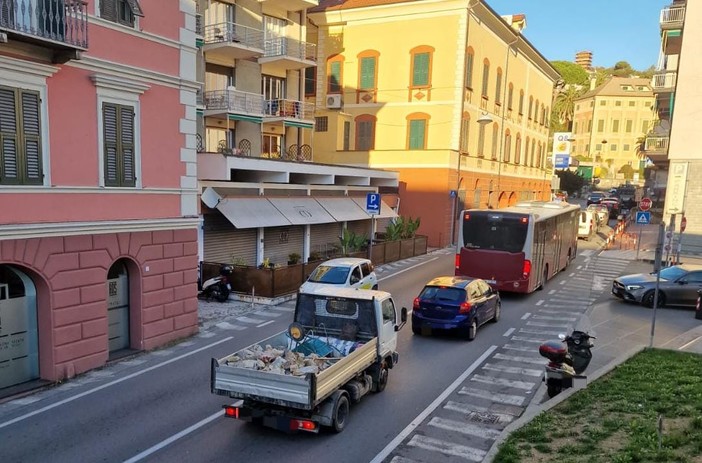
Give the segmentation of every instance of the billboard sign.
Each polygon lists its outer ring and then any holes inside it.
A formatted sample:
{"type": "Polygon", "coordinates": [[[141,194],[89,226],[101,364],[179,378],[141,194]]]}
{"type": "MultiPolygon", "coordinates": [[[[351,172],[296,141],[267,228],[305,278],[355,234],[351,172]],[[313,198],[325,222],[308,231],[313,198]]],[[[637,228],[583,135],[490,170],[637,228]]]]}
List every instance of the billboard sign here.
{"type": "Polygon", "coordinates": [[[571,132],[555,132],[553,140],[553,164],[555,169],[564,169],[568,168],[570,164],[571,142],[571,132]]]}

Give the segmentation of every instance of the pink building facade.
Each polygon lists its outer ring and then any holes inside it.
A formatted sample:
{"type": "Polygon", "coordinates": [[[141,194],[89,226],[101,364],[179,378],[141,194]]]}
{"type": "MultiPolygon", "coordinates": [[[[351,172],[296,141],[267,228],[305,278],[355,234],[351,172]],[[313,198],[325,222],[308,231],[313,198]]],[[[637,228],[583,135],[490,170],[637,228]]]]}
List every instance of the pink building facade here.
{"type": "Polygon", "coordinates": [[[198,211],[196,161],[195,0],[44,0],[0,0],[0,155],[0,397],[42,381],[57,381],[90,370],[131,352],[151,349],[197,332],[198,211]]]}

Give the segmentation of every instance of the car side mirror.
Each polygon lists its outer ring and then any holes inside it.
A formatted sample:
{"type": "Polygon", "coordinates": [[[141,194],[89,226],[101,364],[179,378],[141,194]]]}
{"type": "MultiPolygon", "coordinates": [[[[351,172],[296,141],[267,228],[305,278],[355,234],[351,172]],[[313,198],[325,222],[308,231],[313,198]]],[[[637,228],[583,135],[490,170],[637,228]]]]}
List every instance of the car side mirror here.
{"type": "Polygon", "coordinates": [[[406,323],[408,315],[408,312],[406,307],[402,307],[400,315],[401,324],[395,326],[395,331],[398,331],[402,329],[406,323]]]}

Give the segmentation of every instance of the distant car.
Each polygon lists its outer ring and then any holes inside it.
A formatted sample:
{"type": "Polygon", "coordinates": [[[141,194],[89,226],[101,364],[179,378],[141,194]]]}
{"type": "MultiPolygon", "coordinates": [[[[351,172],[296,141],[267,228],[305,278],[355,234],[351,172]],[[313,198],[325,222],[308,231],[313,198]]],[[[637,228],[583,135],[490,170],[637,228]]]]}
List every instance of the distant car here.
{"type": "Polygon", "coordinates": [[[605,199],[605,194],[601,192],[594,192],[587,196],[587,205],[594,204],[599,204],[604,197],[605,199]]]}
{"type": "Polygon", "coordinates": [[[435,330],[456,330],[470,341],[474,340],[479,327],[489,321],[495,322],[499,320],[501,312],[501,301],[498,291],[494,290],[483,279],[474,279],[451,276],[446,276],[433,279],[427,283],[413,303],[412,322],[412,330],[414,334],[428,334],[435,330]]]}
{"type": "Polygon", "coordinates": [[[378,289],[378,280],[371,261],[369,259],[344,257],[329,260],[321,263],[317,267],[303,284],[300,289],[306,291],[311,291],[319,287],[335,286],[344,287],[349,287],[363,289],[378,289]]]}
{"type": "MultiPolygon", "coordinates": [[[[666,305],[687,306],[695,307],[697,299],[697,290],[702,288],[702,266],[688,265],[678,265],[661,269],[660,276],[658,302],[659,308],[666,305]]],[[[656,273],[637,274],[621,276],[613,280],[612,289],[613,295],[626,301],[639,303],[648,307],[653,307],[656,282],[656,273]]]]}
{"type": "Polygon", "coordinates": [[[593,204],[588,206],[586,210],[591,211],[596,214],[598,221],[600,225],[607,224],[609,216],[609,210],[606,205],[602,204],[593,204]]]}
{"type": "Polygon", "coordinates": [[[621,207],[619,199],[614,197],[608,197],[602,199],[600,203],[606,205],[609,210],[609,218],[617,218],[620,212],[621,207]]]}

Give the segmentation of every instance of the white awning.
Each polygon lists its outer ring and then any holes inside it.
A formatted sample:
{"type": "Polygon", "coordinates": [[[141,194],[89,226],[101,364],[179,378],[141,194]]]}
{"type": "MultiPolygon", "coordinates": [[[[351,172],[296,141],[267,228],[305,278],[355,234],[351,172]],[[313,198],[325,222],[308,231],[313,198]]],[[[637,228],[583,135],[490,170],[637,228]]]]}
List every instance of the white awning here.
{"type": "MultiPolygon", "coordinates": [[[[384,202],[381,197],[381,205],[380,214],[376,215],[376,218],[395,218],[399,215],[389,206],[384,202]]],[[[352,199],[356,202],[358,206],[362,208],[365,213],[366,209],[366,197],[353,197],[352,199]]],[[[367,214],[366,218],[371,218],[370,214],[367,214]]]]}
{"type": "Polygon", "coordinates": [[[265,198],[259,197],[224,197],[217,203],[216,207],[235,227],[240,229],[264,227],[287,226],[292,224],[284,215],[265,198]]]}
{"type": "Polygon", "coordinates": [[[328,223],[337,222],[313,197],[294,197],[278,198],[272,197],[268,199],[277,210],[284,215],[291,224],[298,225],[328,223]]]}
{"type": "Polygon", "coordinates": [[[317,197],[315,198],[330,215],[338,222],[369,219],[369,215],[352,199],[348,197],[317,197]]]}

